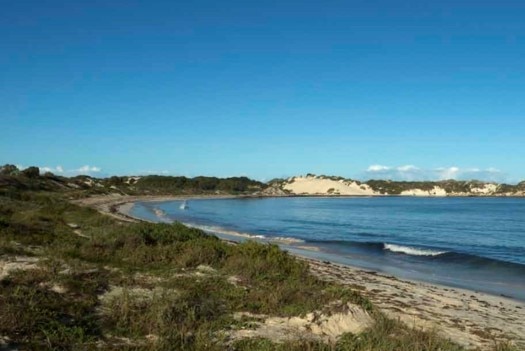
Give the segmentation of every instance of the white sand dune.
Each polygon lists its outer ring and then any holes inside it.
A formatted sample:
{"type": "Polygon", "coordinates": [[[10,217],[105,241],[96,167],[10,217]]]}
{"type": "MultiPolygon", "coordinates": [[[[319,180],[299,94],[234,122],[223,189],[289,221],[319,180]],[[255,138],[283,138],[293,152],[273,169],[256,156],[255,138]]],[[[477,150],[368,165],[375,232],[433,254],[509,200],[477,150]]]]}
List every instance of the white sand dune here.
{"type": "Polygon", "coordinates": [[[317,176],[309,174],[305,176],[292,177],[280,183],[274,184],[268,189],[272,189],[265,194],[269,196],[296,195],[339,196],[386,196],[390,195],[405,196],[435,197],[454,196],[523,196],[520,192],[508,193],[498,193],[499,184],[489,183],[471,183],[468,191],[462,192],[449,192],[443,187],[439,185],[435,185],[432,189],[425,189],[417,188],[407,189],[398,194],[381,193],[373,189],[367,184],[361,183],[357,181],[345,179],[337,177],[317,176]]]}
{"type": "Polygon", "coordinates": [[[304,177],[298,177],[290,178],[283,186],[284,190],[297,195],[348,195],[363,196],[380,195],[365,184],[360,184],[354,181],[339,180],[335,180],[327,178],[312,176],[308,176],[304,177]]]}

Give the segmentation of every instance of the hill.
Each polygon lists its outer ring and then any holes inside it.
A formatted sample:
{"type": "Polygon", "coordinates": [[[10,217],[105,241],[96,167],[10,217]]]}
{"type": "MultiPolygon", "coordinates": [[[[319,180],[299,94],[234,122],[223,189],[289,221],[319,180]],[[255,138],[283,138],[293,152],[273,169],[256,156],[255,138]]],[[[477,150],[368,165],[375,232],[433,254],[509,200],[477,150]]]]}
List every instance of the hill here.
{"type": "Polygon", "coordinates": [[[83,175],[72,177],[66,177],[55,175],[51,173],[40,174],[38,167],[30,167],[22,171],[12,165],[5,165],[0,168],[0,185],[4,190],[11,189],[38,190],[69,192],[71,196],[82,197],[93,195],[113,194],[130,195],[180,195],[193,194],[235,195],[250,194],[264,190],[268,186],[261,182],[244,177],[236,177],[222,178],[201,176],[192,178],[181,176],[161,176],[157,175],[139,176],[114,176],[107,178],[99,178],[83,175]]]}
{"type": "Polygon", "coordinates": [[[390,195],[405,196],[525,196],[525,182],[514,185],[485,182],[475,180],[469,181],[448,180],[438,181],[409,181],[371,180],[364,182],[356,180],[343,178],[343,177],[307,174],[306,176],[298,176],[285,179],[278,179],[270,181],[263,193],[277,195],[305,195],[328,196],[386,196],[390,195]]]}
{"type": "Polygon", "coordinates": [[[374,180],[362,181],[335,176],[318,175],[310,174],[282,179],[275,179],[265,183],[245,177],[234,177],[224,178],[200,176],[196,177],[150,175],[146,176],[114,176],[107,178],[99,178],[83,175],[72,177],[57,176],[51,173],[40,174],[37,167],[30,167],[22,171],[12,165],[5,165],[0,168],[0,187],[5,191],[13,189],[38,190],[68,192],[70,196],[79,198],[94,195],[114,194],[129,195],[234,195],[261,196],[436,196],[525,196],[525,181],[513,185],[473,180],[469,181],[448,180],[438,181],[406,181],[374,180]]]}

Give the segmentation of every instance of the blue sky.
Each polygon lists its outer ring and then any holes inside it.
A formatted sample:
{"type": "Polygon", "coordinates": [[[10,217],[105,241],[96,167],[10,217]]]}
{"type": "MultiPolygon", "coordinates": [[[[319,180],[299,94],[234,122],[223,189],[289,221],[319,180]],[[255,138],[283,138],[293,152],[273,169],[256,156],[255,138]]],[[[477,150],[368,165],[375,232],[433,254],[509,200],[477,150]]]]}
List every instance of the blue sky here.
{"type": "Polygon", "coordinates": [[[246,176],[262,179],[310,173],[339,175],[363,179],[380,177],[406,179],[476,178],[514,182],[525,178],[525,3],[521,1],[227,1],[1,1],[0,19],[0,162],[53,168],[57,174],[90,173],[94,175],[164,173],[183,175],[246,176]]]}

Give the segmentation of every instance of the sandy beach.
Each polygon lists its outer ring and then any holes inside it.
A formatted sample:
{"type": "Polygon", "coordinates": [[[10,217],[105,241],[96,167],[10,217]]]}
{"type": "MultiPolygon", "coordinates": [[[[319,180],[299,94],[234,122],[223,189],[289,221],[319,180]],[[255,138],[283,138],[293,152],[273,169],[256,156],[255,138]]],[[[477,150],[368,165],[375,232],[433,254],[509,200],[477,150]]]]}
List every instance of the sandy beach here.
{"type": "MultiPolygon", "coordinates": [[[[358,290],[385,313],[412,326],[438,330],[442,335],[470,348],[488,349],[493,346],[495,341],[510,340],[516,345],[525,349],[525,303],[504,297],[455,288],[415,281],[403,280],[376,272],[368,271],[358,268],[297,256],[309,263],[312,273],[325,280],[335,281],[348,285],[358,290]]],[[[91,207],[122,221],[138,221],[128,213],[136,201],[162,201],[198,198],[211,198],[211,196],[99,196],[73,201],[78,204],[91,207]]]]}
{"type": "Polygon", "coordinates": [[[303,258],[308,261],[313,273],[325,280],[337,281],[354,287],[359,290],[377,306],[391,317],[398,318],[409,325],[427,328],[437,328],[443,335],[469,347],[479,347],[483,349],[493,346],[495,340],[511,340],[525,349],[525,303],[507,298],[466,290],[413,281],[404,280],[370,271],[303,258]]]}

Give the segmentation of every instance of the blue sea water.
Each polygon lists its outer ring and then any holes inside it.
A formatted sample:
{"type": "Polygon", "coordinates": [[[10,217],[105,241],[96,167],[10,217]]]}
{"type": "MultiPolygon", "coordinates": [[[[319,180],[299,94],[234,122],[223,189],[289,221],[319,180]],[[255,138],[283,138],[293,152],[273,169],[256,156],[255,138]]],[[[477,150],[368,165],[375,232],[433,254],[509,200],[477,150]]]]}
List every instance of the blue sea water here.
{"type": "Polygon", "coordinates": [[[137,202],[130,213],[134,216],[155,221],[178,221],[201,228],[224,238],[240,241],[248,239],[277,242],[285,249],[299,254],[386,273],[401,277],[508,296],[525,301],[525,199],[517,198],[425,198],[403,197],[337,198],[291,197],[286,198],[234,199],[213,199],[191,200],[185,210],[180,209],[181,201],[153,202],[137,202]]]}

